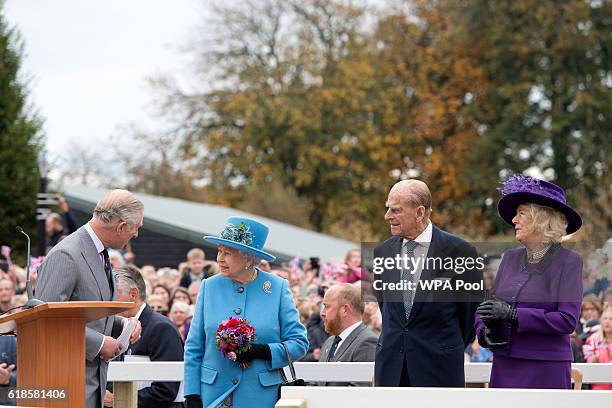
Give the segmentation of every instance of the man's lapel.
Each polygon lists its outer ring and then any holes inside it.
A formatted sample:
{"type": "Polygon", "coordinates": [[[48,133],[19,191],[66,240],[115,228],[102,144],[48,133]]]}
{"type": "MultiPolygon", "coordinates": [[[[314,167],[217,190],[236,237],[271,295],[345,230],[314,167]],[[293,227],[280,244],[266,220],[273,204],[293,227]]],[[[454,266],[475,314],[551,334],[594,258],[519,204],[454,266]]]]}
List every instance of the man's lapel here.
{"type": "Polygon", "coordinates": [[[342,343],[340,347],[336,352],[334,356],[333,361],[340,361],[342,356],[348,349],[351,345],[357,338],[360,333],[366,328],[362,323],[354,329],[342,343]]]}
{"type": "Polygon", "coordinates": [[[145,355],[148,354],[146,350],[148,342],[149,333],[147,332],[152,313],[157,313],[146,304],[139,318],[141,325],[141,335],[140,339],[131,346],[132,354],[141,354],[145,355]]]}
{"type": "Polygon", "coordinates": [[[329,336],[321,347],[321,353],[319,361],[324,362],[326,362],[328,357],[331,346],[333,344],[333,340],[334,336],[329,336]]]}
{"type": "MultiPolygon", "coordinates": [[[[395,259],[396,255],[401,255],[402,238],[396,236],[391,242],[389,242],[385,250],[382,255],[382,257],[395,259]]],[[[382,276],[382,282],[391,283],[395,283],[401,281],[401,269],[394,268],[389,270],[385,269],[382,276]]],[[[383,291],[383,299],[392,303],[399,301],[388,291],[383,291]],[[385,295],[392,297],[389,299],[384,299],[387,297],[385,295]]]]}
{"type": "Polygon", "coordinates": [[[111,290],[108,283],[100,255],[98,254],[94,243],[86,229],[82,226],[79,230],[79,236],[82,242],[82,248],[81,252],[85,261],[88,265],[93,276],[97,284],[102,300],[112,300],[111,290]]]}

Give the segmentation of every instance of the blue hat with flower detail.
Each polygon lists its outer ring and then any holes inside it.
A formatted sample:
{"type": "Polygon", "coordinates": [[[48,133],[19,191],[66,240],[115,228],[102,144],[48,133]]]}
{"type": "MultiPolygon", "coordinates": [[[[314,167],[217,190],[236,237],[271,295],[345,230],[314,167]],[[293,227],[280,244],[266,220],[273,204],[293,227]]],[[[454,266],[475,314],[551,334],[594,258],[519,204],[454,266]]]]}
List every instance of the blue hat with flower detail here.
{"type": "Polygon", "coordinates": [[[512,220],[516,214],[516,211],[519,205],[527,203],[532,203],[552,208],[563,213],[567,220],[568,224],[566,233],[569,234],[576,232],[582,226],[582,220],[579,214],[567,204],[564,190],[559,186],[553,183],[520,174],[515,174],[509,178],[506,182],[502,183],[502,187],[498,188],[502,195],[502,197],[498,203],[498,213],[509,225],[513,225],[512,220]]]}
{"type": "Polygon", "coordinates": [[[235,248],[270,262],[274,261],[276,257],[268,253],[263,250],[269,231],[268,226],[252,219],[244,217],[234,216],[227,219],[225,226],[219,237],[213,236],[204,236],[203,239],[209,242],[230,247],[235,248]]]}

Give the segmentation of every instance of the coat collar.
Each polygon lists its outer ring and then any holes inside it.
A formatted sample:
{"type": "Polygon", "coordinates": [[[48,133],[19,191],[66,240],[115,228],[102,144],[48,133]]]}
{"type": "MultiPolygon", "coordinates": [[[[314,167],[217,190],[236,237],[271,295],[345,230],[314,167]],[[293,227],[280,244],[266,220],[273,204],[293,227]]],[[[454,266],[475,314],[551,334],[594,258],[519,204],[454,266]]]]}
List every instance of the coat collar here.
{"type": "Polygon", "coordinates": [[[367,327],[362,323],[356,327],[342,342],[339,349],[336,352],[334,356],[334,361],[338,361],[351,345],[357,338],[362,331],[367,327]]]}
{"type": "Polygon", "coordinates": [[[100,256],[92,239],[84,226],[78,229],[79,237],[81,241],[81,253],[91,272],[97,284],[102,300],[112,300],[113,296],[113,288],[109,288],[108,282],[100,256]]]}

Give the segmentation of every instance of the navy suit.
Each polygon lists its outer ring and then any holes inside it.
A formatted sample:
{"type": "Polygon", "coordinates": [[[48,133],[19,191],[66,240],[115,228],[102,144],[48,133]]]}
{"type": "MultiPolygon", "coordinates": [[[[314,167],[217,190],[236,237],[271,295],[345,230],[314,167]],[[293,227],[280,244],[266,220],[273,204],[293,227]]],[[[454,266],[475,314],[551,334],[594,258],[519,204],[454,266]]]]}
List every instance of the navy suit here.
{"type": "MultiPolygon", "coordinates": [[[[154,311],[147,305],[143,310],[139,318],[142,328],[140,340],[131,345],[132,355],[148,355],[151,361],[183,361],[183,347],[181,338],[174,324],[166,317],[154,311]]],[[[138,391],[138,404],[139,408],[149,407],[153,408],[158,407],[172,407],[177,405],[172,403],[176,397],[179,390],[180,382],[153,382],[150,387],[144,388],[138,391]]]]}
{"type": "Polygon", "coordinates": [[[0,404],[15,405],[15,400],[8,398],[9,387],[16,387],[17,367],[17,340],[15,335],[4,335],[0,337],[0,363],[4,363],[8,366],[14,364],[15,368],[12,372],[9,379],[9,384],[4,385],[0,385],[0,404]]]}
{"type": "MultiPolygon", "coordinates": [[[[437,290],[417,289],[410,317],[406,320],[404,306],[400,297],[391,300],[388,294],[377,293],[382,316],[382,331],[377,344],[375,358],[375,386],[463,387],[465,382],[464,375],[464,349],[474,338],[474,313],[479,303],[477,297],[458,299],[459,294],[437,290]]],[[[435,257],[448,258],[471,257],[476,259],[477,254],[474,247],[460,238],[433,226],[432,237],[427,256],[429,258],[435,257]]],[[[457,279],[480,282],[482,278],[482,270],[475,268],[467,270],[461,275],[452,270],[432,266],[423,269],[419,281],[427,281],[435,279],[448,281],[454,286],[457,279]]],[[[394,258],[401,250],[402,238],[393,236],[374,249],[374,257],[385,257],[394,258]]],[[[397,270],[386,271],[377,279],[398,282],[401,272],[397,270]]]]}

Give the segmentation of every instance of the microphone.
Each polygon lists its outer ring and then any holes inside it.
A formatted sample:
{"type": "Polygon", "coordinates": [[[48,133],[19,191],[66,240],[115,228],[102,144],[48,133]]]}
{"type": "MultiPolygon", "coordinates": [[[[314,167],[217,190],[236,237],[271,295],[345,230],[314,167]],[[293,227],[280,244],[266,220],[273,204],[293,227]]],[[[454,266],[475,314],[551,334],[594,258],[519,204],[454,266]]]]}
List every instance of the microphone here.
{"type": "Polygon", "coordinates": [[[40,305],[46,304],[40,300],[34,298],[32,284],[30,278],[30,247],[31,247],[29,235],[25,232],[21,226],[17,226],[16,229],[17,232],[24,235],[26,237],[28,245],[27,248],[26,285],[26,289],[28,300],[23,307],[27,309],[40,305]]]}

